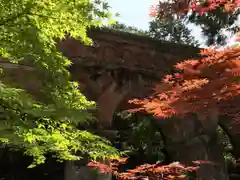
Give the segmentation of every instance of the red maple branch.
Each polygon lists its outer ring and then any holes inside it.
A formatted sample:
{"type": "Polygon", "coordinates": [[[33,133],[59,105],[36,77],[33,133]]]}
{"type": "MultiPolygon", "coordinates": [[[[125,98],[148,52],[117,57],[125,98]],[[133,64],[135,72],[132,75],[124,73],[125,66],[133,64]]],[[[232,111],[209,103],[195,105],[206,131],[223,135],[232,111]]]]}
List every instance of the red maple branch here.
{"type": "Polygon", "coordinates": [[[239,8],[240,4],[240,0],[171,0],[173,1],[160,2],[159,5],[153,5],[150,9],[150,17],[154,17],[158,15],[163,16],[161,17],[166,16],[169,14],[176,14],[180,15],[185,14],[190,11],[194,11],[200,13],[198,14],[202,15],[206,12],[211,11],[217,8],[218,7],[222,7],[224,11],[228,12],[232,12],[238,8],[239,8]]]}
{"type": "Polygon", "coordinates": [[[207,113],[216,109],[217,109],[222,113],[235,113],[240,112],[240,106],[236,105],[239,103],[240,85],[238,81],[240,78],[240,49],[240,46],[230,47],[220,51],[215,49],[205,49],[200,52],[203,58],[186,60],[180,63],[175,66],[176,70],[181,72],[165,76],[164,80],[156,86],[154,95],[144,99],[135,99],[128,102],[141,106],[139,108],[131,111],[144,111],[155,115],[156,116],[166,117],[183,114],[190,112],[196,112],[207,113]]]}
{"type": "Polygon", "coordinates": [[[155,180],[159,179],[163,180],[176,179],[181,179],[185,178],[187,173],[194,172],[198,169],[198,164],[201,162],[193,162],[194,166],[186,166],[182,165],[179,163],[175,162],[168,165],[162,165],[161,163],[151,164],[146,164],[138,166],[134,169],[128,170],[125,172],[120,172],[119,167],[122,164],[126,163],[127,159],[126,158],[122,158],[122,159],[111,161],[113,162],[109,165],[97,162],[91,162],[87,165],[96,169],[101,173],[109,173],[109,172],[113,173],[118,180],[143,180],[147,178],[150,180],[155,180]]]}

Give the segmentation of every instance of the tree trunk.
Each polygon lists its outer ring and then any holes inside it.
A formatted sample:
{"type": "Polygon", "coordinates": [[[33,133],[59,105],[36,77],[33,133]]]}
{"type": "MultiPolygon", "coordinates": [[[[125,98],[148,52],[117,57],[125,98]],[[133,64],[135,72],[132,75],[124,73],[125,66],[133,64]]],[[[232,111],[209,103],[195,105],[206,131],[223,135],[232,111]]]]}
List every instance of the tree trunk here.
{"type": "Polygon", "coordinates": [[[172,161],[178,161],[183,164],[190,165],[194,161],[210,161],[211,163],[200,164],[200,167],[197,172],[197,178],[200,180],[228,180],[228,175],[225,164],[221,146],[218,138],[217,129],[213,125],[211,129],[206,130],[196,116],[189,116],[186,118],[175,118],[163,120],[159,120],[160,125],[162,133],[165,137],[165,143],[167,152],[172,161]]]}
{"type": "Polygon", "coordinates": [[[233,149],[232,153],[237,160],[240,160],[240,129],[239,131],[240,124],[237,124],[233,121],[231,117],[223,116],[222,116],[219,121],[219,124],[223,130],[228,136],[231,143],[233,149]]]}

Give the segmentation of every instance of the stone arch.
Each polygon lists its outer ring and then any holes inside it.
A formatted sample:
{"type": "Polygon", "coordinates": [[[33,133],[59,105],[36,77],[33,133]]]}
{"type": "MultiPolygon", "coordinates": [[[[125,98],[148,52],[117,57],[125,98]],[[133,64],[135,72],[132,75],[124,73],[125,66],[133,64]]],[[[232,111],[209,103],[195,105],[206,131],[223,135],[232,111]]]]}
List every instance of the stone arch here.
{"type": "Polygon", "coordinates": [[[120,90],[116,89],[118,88],[117,82],[113,81],[112,82],[109,86],[99,97],[97,101],[97,112],[101,128],[107,127],[111,127],[112,123],[112,119],[115,112],[119,105],[127,94],[128,94],[129,90],[128,88],[124,87],[123,86],[120,90]]]}

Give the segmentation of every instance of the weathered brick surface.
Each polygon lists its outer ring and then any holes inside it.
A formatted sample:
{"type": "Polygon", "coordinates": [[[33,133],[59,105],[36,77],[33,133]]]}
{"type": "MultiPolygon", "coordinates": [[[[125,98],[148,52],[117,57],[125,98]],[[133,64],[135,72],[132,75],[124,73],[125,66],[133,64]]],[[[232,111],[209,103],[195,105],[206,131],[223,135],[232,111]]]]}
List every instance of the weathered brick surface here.
{"type": "Polygon", "coordinates": [[[106,30],[93,30],[89,32],[89,36],[93,39],[94,45],[92,46],[85,46],[78,41],[68,38],[60,43],[59,47],[63,54],[71,59],[75,60],[75,65],[86,66],[99,66],[105,69],[127,69],[131,71],[136,71],[148,74],[152,74],[158,77],[162,77],[163,74],[168,73],[171,67],[178,62],[192,57],[196,57],[199,49],[190,46],[173,44],[171,43],[154,40],[150,38],[126,33],[106,30]]]}

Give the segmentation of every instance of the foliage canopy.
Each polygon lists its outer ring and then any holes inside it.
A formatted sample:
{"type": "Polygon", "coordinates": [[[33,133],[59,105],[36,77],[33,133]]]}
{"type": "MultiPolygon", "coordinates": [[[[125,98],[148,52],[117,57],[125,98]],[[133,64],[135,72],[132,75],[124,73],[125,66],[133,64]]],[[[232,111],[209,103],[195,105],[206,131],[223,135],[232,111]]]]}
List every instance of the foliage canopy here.
{"type": "Polygon", "coordinates": [[[163,20],[161,20],[161,17],[156,16],[153,21],[150,22],[150,28],[149,33],[153,38],[166,41],[169,41],[173,43],[180,44],[184,44],[193,46],[198,47],[199,45],[198,40],[197,42],[193,36],[191,36],[191,32],[185,24],[183,20],[182,19],[178,19],[173,16],[168,18],[168,20],[167,21],[163,20]]]}
{"type": "Polygon", "coordinates": [[[174,115],[184,114],[192,112],[204,113],[208,113],[216,109],[223,113],[232,114],[230,115],[236,114],[239,110],[235,103],[238,102],[240,90],[239,81],[239,66],[240,68],[239,59],[239,46],[233,46],[223,50],[207,49],[201,51],[202,59],[194,59],[186,60],[180,63],[176,64],[176,73],[170,75],[166,75],[162,82],[161,82],[155,87],[156,92],[153,96],[142,100],[134,100],[129,102],[143,106],[137,110],[143,110],[156,115],[156,116],[167,117],[174,115]]]}
{"type": "Polygon", "coordinates": [[[87,111],[95,107],[94,102],[88,101],[81,93],[76,82],[70,81],[70,74],[67,69],[71,65],[71,61],[62,55],[57,48],[57,41],[64,39],[67,35],[80,40],[87,44],[91,44],[91,40],[87,36],[87,29],[91,27],[97,27],[101,26],[103,20],[111,21],[111,16],[108,11],[108,4],[100,0],[91,1],[87,0],[12,0],[13,1],[0,0],[0,50],[1,58],[7,59],[11,63],[19,64],[26,63],[33,67],[42,83],[41,92],[47,100],[43,102],[37,101],[37,97],[32,96],[23,90],[11,86],[1,81],[0,86],[1,95],[0,96],[1,122],[0,136],[2,141],[14,149],[23,150],[26,154],[34,157],[34,164],[44,163],[46,153],[53,153],[60,160],[69,160],[78,159],[83,155],[87,155],[94,159],[109,156],[117,156],[118,154],[116,150],[110,146],[109,142],[88,132],[78,130],[76,126],[80,123],[85,123],[94,118],[87,111]]]}
{"type": "Polygon", "coordinates": [[[212,44],[225,45],[227,42],[227,37],[225,32],[231,33],[235,33],[240,30],[237,24],[237,20],[239,17],[240,8],[240,4],[239,0],[180,0],[174,0],[170,1],[162,1],[157,5],[153,6],[151,9],[150,15],[156,17],[161,17],[158,19],[162,21],[167,20],[174,15],[181,19],[185,19],[187,23],[192,23],[196,25],[201,29],[202,33],[206,38],[206,45],[214,45],[212,44]]]}

